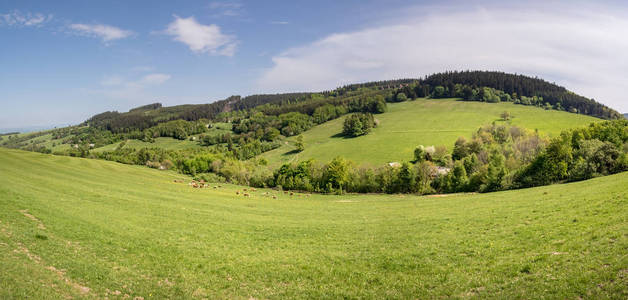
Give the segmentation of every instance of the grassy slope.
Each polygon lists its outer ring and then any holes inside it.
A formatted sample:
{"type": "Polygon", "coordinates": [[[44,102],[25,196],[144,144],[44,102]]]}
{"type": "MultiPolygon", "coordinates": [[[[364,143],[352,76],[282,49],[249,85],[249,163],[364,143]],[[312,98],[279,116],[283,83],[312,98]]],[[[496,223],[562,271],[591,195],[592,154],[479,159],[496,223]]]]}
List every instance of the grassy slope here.
{"type": "Polygon", "coordinates": [[[0,149],[0,298],[87,296],[104,297],[113,294],[162,298],[202,297],[215,298],[424,298],[473,296],[503,298],[628,298],[628,215],[628,173],[578,183],[488,194],[427,197],[392,195],[360,195],[293,197],[281,194],[276,201],[257,190],[249,199],[235,194],[241,187],[226,185],[218,189],[195,189],[171,181],[182,176],[170,172],[100,161],[0,149]]]}
{"type": "Polygon", "coordinates": [[[320,125],[304,133],[305,151],[297,155],[289,153],[295,148],[290,144],[263,154],[273,166],[290,161],[312,158],[321,161],[329,161],[336,156],[342,156],[359,163],[375,163],[379,164],[394,161],[407,161],[412,159],[412,152],[417,145],[445,145],[451,150],[456,139],[461,136],[470,137],[479,127],[499,120],[499,114],[508,110],[514,117],[511,124],[531,129],[537,129],[544,134],[555,135],[564,129],[584,125],[600,119],[586,116],[557,111],[546,111],[538,108],[507,103],[492,104],[479,102],[468,102],[440,99],[434,100],[419,100],[388,105],[389,111],[376,117],[381,125],[366,136],[348,139],[337,135],[342,132],[343,117],[320,125]]]}
{"type": "MultiPolygon", "coordinates": [[[[168,150],[174,150],[187,149],[202,148],[197,141],[190,141],[189,139],[183,140],[167,137],[160,137],[155,139],[155,143],[150,143],[139,140],[128,140],[125,146],[126,148],[130,147],[138,149],[143,148],[162,148],[168,150]]],[[[207,135],[218,135],[231,132],[231,123],[214,123],[214,127],[202,134],[207,135]]],[[[116,149],[121,142],[107,145],[92,150],[98,152],[107,151],[112,151],[116,149]]],[[[200,134],[195,135],[195,137],[200,138],[200,134]]]]}
{"type": "MultiPolygon", "coordinates": [[[[162,148],[168,150],[176,150],[194,148],[200,148],[201,146],[195,141],[184,140],[180,140],[168,137],[160,137],[156,138],[154,143],[151,143],[138,140],[128,140],[125,145],[125,148],[134,148],[138,149],[143,148],[162,148]]],[[[120,143],[120,142],[93,149],[94,152],[112,151],[116,149],[120,143]]]]}

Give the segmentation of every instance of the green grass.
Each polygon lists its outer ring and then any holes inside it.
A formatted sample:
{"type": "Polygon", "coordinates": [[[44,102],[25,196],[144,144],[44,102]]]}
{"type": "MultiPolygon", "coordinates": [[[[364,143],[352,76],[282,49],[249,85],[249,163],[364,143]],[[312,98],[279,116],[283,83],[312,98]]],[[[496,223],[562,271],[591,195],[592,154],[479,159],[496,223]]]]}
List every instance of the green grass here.
{"type": "MultiPolygon", "coordinates": [[[[154,143],[145,142],[140,140],[135,140],[131,139],[126,141],[125,148],[129,147],[137,149],[146,148],[161,148],[167,150],[174,150],[191,149],[202,148],[197,141],[191,141],[188,139],[184,140],[180,140],[168,137],[160,137],[155,139],[154,143]]],[[[231,132],[231,123],[214,123],[214,127],[202,134],[207,135],[217,135],[231,132]]],[[[116,149],[121,142],[118,142],[94,149],[95,152],[112,151],[116,149]]],[[[201,134],[198,134],[193,137],[199,138],[201,134]]]]}
{"type": "Polygon", "coordinates": [[[463,298],[472,297],[514,299],[556,298],[625,299],[628,295],[628,172],[578,183],[487,194],[458,194],[445,197],[424,197],[405,195],[333,195],[291,196],[267,190],[257,190],[249,199],[235,194],[243,187],[228,185],[215,189],[195,189],[172,180],[183,177],[175,173],[96,160],[46,155],[15,150],[0,150],[0,298],[64,298],[68,296],[113,298],[115,294],[156,298],[378,298],[463,298]],[[278,200],[266,195],[265,191],[278,195],[278,200]]]}
{"type": "Polygon", "coordinates": [[[552,110],[547,111],[539,108],[508,103],[497,103],[467,102],[448,99],[439,99],[431,100],[419,99],[419,100],[393,104],[388,104],[388,112],[374,116],[380,121],[380,125],[367,135],[355,138],[345,138],[339,135],[342,131],[344,117],[324,123],[302,134],[304,138],[305,150],[298,154],[291,153],[295,148],[292,144],[294,137],[281,147],[261,155],[269,160],[270,164],[276,166],[287,162],[312,158],[325,162],[332,160],[335,156],[341,156],[358,163],[366,163],[381,164],[395,161],[399,162],[411,160],[415,147],[419,145],[445,145],[451,150],[457,138],[461,136],[469,137],[480,127],[494,122],[503,123],[500,119],[500,114],[504,111],[508,111],[515,117],[508,123],[530,129],[538,129],[542,134],[555,136],[565,129],[588,124],[600,120],[593,117],[552,110]]]}
{"type": "MultiPolygon", "coordinates": [[[[144,148],[161,148],[167,150],[175,150],[188,149],[201,148],[197,141],[184,140],[180,140],[168,137],[160,137],[155,139],[155,143],[146,142],[138,140],[128,140],[123,148],[133,148],[137,149],[144,148]]],[[[117,143],[106,145],[105,146],[93,149],[92,151],[97,152],[112,151],[116,149],[121,142],[117,142],[117,143]]]]}

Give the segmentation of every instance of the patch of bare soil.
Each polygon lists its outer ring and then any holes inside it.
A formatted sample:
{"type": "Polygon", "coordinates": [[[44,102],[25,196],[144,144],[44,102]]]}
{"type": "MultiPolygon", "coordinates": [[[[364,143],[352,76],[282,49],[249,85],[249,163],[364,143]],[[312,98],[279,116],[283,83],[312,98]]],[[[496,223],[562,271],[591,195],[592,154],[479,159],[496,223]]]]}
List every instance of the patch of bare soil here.
{"type": "Polygon", "coordinates": [[[21,210],[18,212],[20,212],[26,217],[32,220],[33,221],[37,222],[39,230],[40,229],[45,230],[46,228],[43,222],[28,212],[28,210],[21,210]]]}
{"type": "Polygon", "coordinates": [[[61,280],[62,280],[72,287],[80,293],[84,295],[89,293],[91,290],[90,288],[79,284],[70,280],[65,274],[65,270],[60,270],[56,268],[53,266],[49,266],[45,268],[57,274],[61,280]]]}
{"type": "MultiPolygon", "coordinates": [[[[60,270],[52,266],[46,266],[44,268],[53,272],[58,275],[60,279],[80,293],[80,294],[85,295],[89,294],[91,290],[89,287],[80,284],[73,281],[65,275],[65,270],[60,270]]],[[[26,255],[27,258],[32,261],[39,265],[46,265],[42,261],[41,257],[33,253],[21,243],[19,241],[17,244],[17,249],[12,250],[14,253],[26,255]]]]}

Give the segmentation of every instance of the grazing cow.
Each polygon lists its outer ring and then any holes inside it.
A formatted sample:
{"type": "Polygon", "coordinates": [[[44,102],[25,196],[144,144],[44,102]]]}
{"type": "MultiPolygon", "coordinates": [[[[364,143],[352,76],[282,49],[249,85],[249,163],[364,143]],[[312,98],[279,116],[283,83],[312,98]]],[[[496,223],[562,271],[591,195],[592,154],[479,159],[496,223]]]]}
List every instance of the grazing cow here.
{"type": "Polygon", "coordinates": [[[245,189],[244,187],[243,191],[247,191],[246,187],[245,189]]]}
{"type": "Polygon", "coordinates": [[[276,196],[272,196],[273,199],[277,199],[277,197],[276,196]]]}
{"type": "Polygon", "coordinates": [[[240,192],[238,191],[236,191],[236,195],[239,195],[240,192]]]}
{"type": "Polygon", "coordinates": [[[214,189],[218,188],[216,187],[218,186],[213,186],[214,189]]]}
{"type": "Polygon", "coordinates": [[[243,196],[248,197],[249,197],[249,194],[245,193],[244,192],[243,196]]]}
{"type": "Polygon", "coordinates": [[[284,191],[284,194],[288,194],[288,191],[284,191]]]}
{"type": "Polygon", "coordinates": [[[289,193],[291,197],[292,196],[295,194],[292,192],[289,193]]]}
{"type": "Polygon", "coordinates": [[[251,188],[251,191],[256,191],[256,189],[255,188],[251,188]]]}

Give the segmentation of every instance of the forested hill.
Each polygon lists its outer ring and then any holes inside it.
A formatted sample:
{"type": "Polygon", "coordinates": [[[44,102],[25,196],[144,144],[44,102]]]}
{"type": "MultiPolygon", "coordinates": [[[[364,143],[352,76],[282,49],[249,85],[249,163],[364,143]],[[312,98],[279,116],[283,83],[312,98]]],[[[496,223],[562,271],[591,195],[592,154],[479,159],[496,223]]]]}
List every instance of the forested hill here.
{"type": "Polygon", "coordinates": [[[523,104],[543,106],[548,104],[555,108],[605,119],[618,119],[622,116],[616,111],[594,100],[576,94],[561,86],[540,79],[522,75],[499,72],[477,71],[465,71],[459,72],[455,71],[435,74],[428,76],[424,79],[418,80],[401,90],[409,97],[423,97],[427,96],[446,97],[460,97],[467,100],[489,100],[491,96],[481,95],[486,91],[482,87],[491,88],[509,95],[500,101],[531,102],[523,104]],[[473,95],[475,89],[480,95],[473,95]],[[534,99],[526,99],[522,97],[530,98],[534,99]]]}
{"type": "Polygon", "coordinates": [[[460,98],[471,101],[496,102],[504,101],[578,113],[605,119],[615,119],[622,118],[621,114],[591,99],[575,94],[562,87],[544,80],[522,75],[483,71],[441,72],[422,79],[404,79],[372,82],[348,85],[329,91],[323,91],[319,93],[296,93],[253,95],[245,97],[235,96],[208,104],[163,107],[159,102],[132,109],[125,113],[108,111],[94,116],[84,123],[116,133],[147,129],[160,123],[175,120],[193,121],[202,119],[215,120],[225,113],[255,109],[267,115],[279,115],[284,113],[295,112],[312,115],[317,108],[327,105],[349,105],[352,101],[381,95],[389,102],[399,102],[420,97],[443,98],[460,98]]]}

